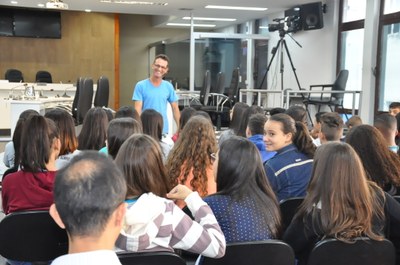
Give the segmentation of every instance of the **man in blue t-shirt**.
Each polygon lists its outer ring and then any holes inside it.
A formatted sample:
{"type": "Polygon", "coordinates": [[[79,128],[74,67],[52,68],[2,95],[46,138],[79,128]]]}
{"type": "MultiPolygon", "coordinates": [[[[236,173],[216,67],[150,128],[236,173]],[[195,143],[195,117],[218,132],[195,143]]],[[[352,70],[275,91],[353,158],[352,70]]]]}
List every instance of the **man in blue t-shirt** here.
{"type": "Polygon", "coordinates": [[[177,104],[178,98],[171,83],[163,80],[164,75],[168,72],[168,67],[169,59],[165,54],[160,54],[156,56],[152,66],[152,73],[150,78],[140,81],[136,84],[133,95],[134,106],[139,115],[143,110],[150,109],[154,109],[162,115],[163,119],[163,133],[167,135],[169,126],[167,116],[167,104],[170,102],[174,119],[178,129],[179,127],[180,112],[177,104]]]}

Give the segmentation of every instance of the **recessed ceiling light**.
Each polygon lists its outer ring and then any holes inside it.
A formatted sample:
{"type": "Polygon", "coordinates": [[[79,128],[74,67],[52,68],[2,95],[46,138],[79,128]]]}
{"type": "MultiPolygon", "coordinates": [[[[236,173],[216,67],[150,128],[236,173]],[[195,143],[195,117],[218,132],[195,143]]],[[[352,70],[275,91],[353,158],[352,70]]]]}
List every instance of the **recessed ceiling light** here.
{"type": "Polygon", "coordinates": [[[99,2],[106,3],[124,4],[139,5],[154,5],[165,6],[169,4],[165,2],[152,2],[140,1],[122,0],[102,0],[99,2]]]}
{"type": "MultiPolygon", "coordinates": [[[[232,18],[218,18],[202,17],[193,17],[193,20],[211,21],[235,21],[238,19],[232,18]]],[[[191,17],[184,17],[181,19],[186,20],[191,20],[191,17]]]]}
{"type": "MultiPolygon", "coordinates": [[[[189,27],[192,25],[188,23],[168,23],[165,25],[170,26],[176,26],[189,27]]],[[[216,27],[216,25],[212,24],[193,24],[194,27],[216,27]]]]}
{"type": "Polygon", "coordinates": [[[37,6],[42,8],[45,7],[45,4],[40,3],[38,4],[37,5],[37,6]]]}
{"type": "Polygon", "coordinates": [[[212,5],[208,5],[204,7],[206,8],[215,9],[221,9],[238,10],[255,11],[263,11],[267,10],[267,8],[257,7],[248,7],[232,6],[228,6],[212,5]]]}
{"type": "Polygon", "coordinates": [[[19,3],[16,1],[11,1],[11,4],[15,4],[15,5],[19,3]]]}

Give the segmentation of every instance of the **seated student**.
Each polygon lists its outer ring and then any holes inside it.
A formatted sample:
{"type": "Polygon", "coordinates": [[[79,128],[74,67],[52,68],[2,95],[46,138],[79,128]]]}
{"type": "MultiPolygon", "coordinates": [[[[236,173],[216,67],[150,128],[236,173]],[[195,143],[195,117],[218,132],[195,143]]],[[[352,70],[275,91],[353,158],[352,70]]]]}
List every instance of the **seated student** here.
{"type": "Polygon", "coordinates": [[[393,116],[396,116],[399,112],[400,114],[400,102],[392,102],[389,106],[389,114],[393,116]]]}
{"type": "Polygon", "coordinates": [[[234,136],[223,142],[219,151],[215,154],[214,169],[214,173],[217,184],[217,193],[209,196],[204,199],[213,211],[224,233],[227,243],[264,240],[278,238],[280,227],[280,213],[278,203],[265,175],[263,167],[255,145],[245,138],[234,136]]]}
{"type": "MultiPolygon", "coordinates": [[[[212,123],[207,119],[201,116],[193,116],[185,126],[167,159],[166,166],[171,185],[183,184],[185,185],[194,191],[196,191],[203,197],[216,192],[216,186],[210,154],[217,152],[217,146],[216,139],[212,123]]],[[[182,209],[185,204],[181,201],[176,202],[182,209]]]]}
{"type": "Polygon", "coordinates": [[[230,137],[235,135],[239,135],[240,133],[239,131],[241,127],[241,123],[244,118],[246,110],[250,107],[245,103],[241,102],[236,102],[230,112],[230,122],[229,129],[222,131],[219,138],[218,143],[220,145],[221,145],[223,141],[224,141],[230,137]]]}
{"type": "Polygon", "coordinates": [[[140,122],[141,122],[140,116],[139,114],[133,106],[122,106],[117,110],[115,114],[115,118],[124,118],[128,117],[132,118],[137,121],[140,122]]]}
{"type": "Polygon", "coordinates": [[[386,142],[386,146],[392,151],[396,154],[399,150],[399,146],[396,144],[395,139],[397,135],[398,131],[397,130],[397,118],[387,113],[384,113],[377,116],[376,117],[374,121],[374,127],[375,127],[379,130],[386,142]]]}
{"type": "Polygon", "coordinates": [[[109,158],[94,151],[85,151],[74,157],[69,164],[58,172],[54,186],[54,203],[50,208],[50,214],[58,225],[66,230],[69,240],[69,247],[68,254],[58,257],[53,261],[52,265],[84,265],[88,264],[105,265],[121,265],[114,249],[114,245],[122,227],[126,208],[124,201],[127,187],[123,174],[109,158]]]}
{"type": "Polygon", "coordinates": [[[126,117],[128,118],[116,118],[112,120],[109,124],[107,131],[107,143],[106,141],[107,152],[114,160],[120,148],[126,139],[128,139],[132,134],[137,133],[142,133],[142,127],[140,123],[132,118],[126,117]]]}
{"type": "Polygon", "coordinates": [[[344,124],[343,120],[338,113],[334,112],[324,113],[320,118],[321,124],[321,131],[320,129],[319,137],[321,144],[324,144],[331,141],[340,141],[343,135],[343,130],[344,124]]]}
{"type": "Polygon", "coordinates": [[[19,159],[20,158],[16,157],[19,150],[19,145],[24,122],[31,116],[34,115],[39,115],[38,111],[33,110],[29,109],[24,111],[20,114],[20,115],[18,120],[13,134],[12,141],[8,142],[5,146],[4,151],[3,162],[5,166],[11,169],[15,167],[17,168],[14,171],[14,173],[17,169],[19,165],[18,164],[19,159]]]}
{"type": "Polygon", "coordinates": [[[326,113],[327,112],[319,112],[315,114],[315,120],[313,123],[313,127],[311,131],[310,132],[311,137],[313,138],[313,142],[317,147],[321,145],[321,142],[319,138],[319,134],[321,130],[321,121],[320,119],[322,115],[326,113]]]}
{"type": "Polygon", "coordinates": [[[246,135],[249,140],[255,144],[255,145],[259,151],[263,163],[270,159],[272,157],[277,153],[275,152],[267,151],[263,139],[264,130],[264,126],[268,119],[264,114],[257,113],[259,114],[254,114],[250,116],[246,130],[246,135]]]}
{"type": "Polygon", "coordinates": [[[78,148],[80,151],[87,150],[99,150],[106,146],[106,142],[105,144],[106,138],[106,133],[108,126],[109,121],[107,113],[104,109],[99,107],[95,107],[88,110],[83,121],[82,128],[78,136],[78,148]]]}
{"type": "Polygon", "coordinates": [[[295,122],[289,115],[281,113],[273,115],[265,124],[264,129],[264,140],[267,151],[277,151],[276,155],[263,164],[270,183],[279,201],[293,197],[305,196],[307,187],[310,179],[314,152],[316,147],[314,145],[306,127],[302,122],[295,122]]]}
{"type": "Polygon", "coordinates": [[[56,172],[56,168],[55,161],[58,156],[60,149],[59,131],[53,121],[42,116],[38,115],[32,115],[25,122],[21,137],[20,162],[20,170],[5,177],[2,183],[2,196],[3,210],[5,214],[18,211],[31,210],[47,210],[53,202],[53,185],[56,172]]]}
{"type": "Polygon", "coordinates": [[[56,168],[59,169],[67,165],[77,149],[78,145],[73,117],[65,110],[59,108],[55,108],[50,110],[45,113],[45,117],[50,119],[54,121],[60,132],[60,140],[61,144],[59,156],[56,161],[56,168]]]}
{"type": "Polygon", "coordinates": [[[153,109],[147,109],[142,112],[140,116],[142,123],[143,129],[143,133],[149,135],[155,139],[159,144],[162,150],[163,157],[163,161],[165,161],[174,144],[174,142],[166,135],[162,134],[163,126],[163,118],[160,113],[153,109]]]}
{"type": "Polygon", "coordinates": [[[316,243],[320,240],[331,237],[350,244],[355,237],[367,237],[374,240],[380,240],[384,238],[384,232],[389,220],[396,225],[400,225],[400,204],[389,195],[383,192],[375,183],[367,181],[362,164],[357,154],[348,144],[339,142],[332,142],[320,146],[316,151],[312,178],[305,198],[294,218],[282,237],[294,250],[299,265],[307,264],[307,260],[310,252],[316,243]]]}
{"type": "Polygon", "coordinates": [[[355,115],[351,117],[346,121],[345,125],[347,126],[348,130],[351,130],[353,127],[363,124],[361,117],[357,115],[355,115]]]}
{"type": "Polygon", "coordinates": [[[179,128],[175,134],[172,137],[173,142],[175,143],[179,137],[179,133],[181,132],[188,121],[196,112],[196,111],[194,108],[190,107],[185,107],[181,112],[179,123],[179,128]]]}
{"type": "Polygon", "coordinates": [[[296,105],[292,105],[294,106],[291,106],[284,112],[291,117],[296,121],[302,122],[303,124],[307,126],[308,123],[307,118],[307,111],[304,107],[296,105]]]}
{"type": "Polygon", "coordinates": [[[197,192],[193,192],[187,187],[183,185],[178,185],[169,192],[169,180],[162,159],[160,146],[152,137],[142,134],[134,134],[123,144],[115,160],[116,164],[122,171],[126,179],[128,190],[126,194],[126,200],[128,207],[124,226],[120,236],[117,241],[116,246],[121,249],[131,251],[173,251],[173,248],[187,250],[210,257],[223,257],[225,250],[225,238],[211,210],[206,203],[202,200],[197,192]],[[170,200],[166,199],[165,196],[170,199],[179,199],[184,200],[195,219],[194,221],[170,200]]]}
{"type": "Polygon", "coordinates": [[[366,174],[369,180],[373,181],[385,191],[392,195],[400,195],[400,157],[388,149],[385,140],[380,132],[374,127],[366,124],[364,125],[356,126],[346,135],[346,142],[352,146],[359,156],[366,172],[366,174]]]}

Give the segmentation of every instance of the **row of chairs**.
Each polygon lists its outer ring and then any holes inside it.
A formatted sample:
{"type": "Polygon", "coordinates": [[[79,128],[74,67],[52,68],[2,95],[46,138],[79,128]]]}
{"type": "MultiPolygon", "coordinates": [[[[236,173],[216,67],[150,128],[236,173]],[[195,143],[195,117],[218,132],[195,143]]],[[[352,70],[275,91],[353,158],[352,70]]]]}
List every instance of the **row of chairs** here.
{"type": "MultiPolygon", "coordinates": [[[[0,255],[8,259],[35,262],[52,260],[59,256],[67,253],[68,247],[68,238],[65,230],[59,228],[49,215],[48,210],[47,211],[17,212],[7,215],[0,223],[0,255]]],[[[351,245],[334,239],[326,239],[316,244],[309,257],[308,265],[354,264],[373,265],[395,265],[395,250],[390,240],[374,241],[367,238],[358,238],[351,245]]],[[[262,241],[228,244],[225,256],[219,259],[203,258],[202,265],[245,265],[249,264],[256,265],[295,265],[295,259],[294,252],[290,246],[279,240],[268,240],[262,241]]],[[[126,253],[119,253],[120,260],[123,265],[143,264],[154,265],[158,264],[175,265],[185,265],[186,263],[179,255],[167,252],[126,253]]]]}
{"type": "Polygon", "coordinates": [[[75,96],[73,101],[72,108],[72,115],[75,120],[77,125],[81,124],[85,116],[88,111],[92,106],[99,107],[108,107],[109,95],[109,81],[107,77],[101,76],[97,82],[97,87],[96,92],[93,99],[94,90],[93,79],[85,77],[80,77],[77,79],[75,96]]]}
{"type": "MultiPolygon", "coordinates": [[[[24,82],[24,78],[22,73],[20,70],[16,69],[8,69],[5,73],[5,80],[7,80],[10,82],[24,82]]],[[[41,83],[52,83],[52,76],[50,72],[42,70],[41,70],[37,72],[35,77],[35,81],[41,83]]]]}

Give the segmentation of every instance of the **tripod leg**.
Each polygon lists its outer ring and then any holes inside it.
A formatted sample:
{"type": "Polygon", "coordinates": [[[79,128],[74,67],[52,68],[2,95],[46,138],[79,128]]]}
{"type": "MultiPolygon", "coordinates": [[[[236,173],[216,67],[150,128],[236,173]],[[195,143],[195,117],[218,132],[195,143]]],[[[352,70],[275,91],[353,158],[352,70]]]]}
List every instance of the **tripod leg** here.
{"type": "MultiPolygon", "coordinates": [[[[296,68],[295,68],[289,51],[285,40],[283,38],[283,44],[285,48],[289,61],[291,65],[291,67],[295,77],[299,90],[302,90],[298,77],[296,73],[296,68]]],[[[303,94],[301,94],[303,100],[305,99],[303,94]]]]}
{"type": "Polygon", "coordinates": [[[264,75],[260,85],[259,88],[260,89],[262,89],[262,87],[265,81],[267,75],[274,59],[279,48],[282,40],[282,37],[277,43],[277,45],[272,49],[272,53],[273,55],[270,60],[266,69],[266,71],[264,75]]]}

